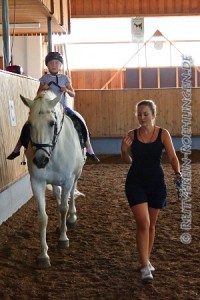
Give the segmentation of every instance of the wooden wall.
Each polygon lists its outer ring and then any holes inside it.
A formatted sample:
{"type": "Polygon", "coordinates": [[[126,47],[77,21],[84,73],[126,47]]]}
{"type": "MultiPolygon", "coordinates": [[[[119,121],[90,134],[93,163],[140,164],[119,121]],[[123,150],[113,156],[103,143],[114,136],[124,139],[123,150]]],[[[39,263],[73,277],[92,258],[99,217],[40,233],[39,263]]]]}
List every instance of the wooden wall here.
{"type": "Polygon", "coordinates": [[[6,188],[12,183],[27,174],[27,167],[20,164],[22,159],[22,155],[14,160],[12,161],[6,160],[6,158],[10,153],[13,149],[20,135],[21,129],[28,117],[28,109],[22,102],[20,98],[20,94],[26,97],[33,98],[35,97],[39,82],[33,79],[29,79],[25,77],[7,72],[0,71],[0,91],[1,89],[0,98],[0,162],[0,192],[6,188]],[[11,123],[9,111],[9,100],[13,100],[15,109],[17,127],[13,127],[11,123]]]}
{"type": "MultiPolygon", "coordinates": [[[[96,137],[100,138],[107,137],[121,137],[125,135],[128,130],[138,126],[137,121],[134,114],[135,110],[135,104],[139,101],[145,99],[151,99],[155,101],[158,107],[157,124],[169,130],[172,136],[181,136],[182,98],[182,93],[181,89],[175,89],[162,89],[120,90],[77,90],[75,100],[75,109],[82,114],[85,119],[92,137],[96,137]]],[[[192,132],[193,136],[200,136],[200,124],[199,120],[200,108],[200,89],[192,89],[192,132]]]]}
{"type": "MultiPolygon", "coordinates": [[[[99,69],[71,70],[71,76],[73,87],[76,89],[112,89],[135,88],[162,88],[181,87],[182,83],[182,67],[140,67],[141,68],[105,69],[99,69]]],[[[196,66],[191,66],[191,72],[192,87],[200,87],[200,68],[196,66]]]]}
{"type": "Polygon", "coordinates": [[[117,0],[103,0],[99,1],[93,0],[72,0],[71,3],[71,13],[72,17],[116,17],[141,16],[145,16],[178,15],[196,15],[200,13],[200,4],[199,0],[158,0],[131,0],[127,1],[117,0]]]}
{"type": "MultiPolygon", "coordinates": [[[[71,78],[73,86],[76,89],[101,89],[118,71],[117,69],[93,69],[89,70],[71,70],[71,78]]],[[[108,88],[111,89],[120,88],[124,88],[125,83],[124,80],[125,76],[124,74],[124,70],[121,70],[115,77],[108,85],[108,88]]]]}
{"type": "MultiPolygon", "coordinates": [[[[182,100],[182,90],[179,88],[173,88],[171,89],[140,89],[86,90],[76,90],[75,105],[75,109],[82,114],[86,121],[90,132],[93,137],[101,138],[106,137],[112,138],[124,136],[129,129],[138,126],[137,121],[134,114],[135,110],[135,104],[142,99],[153,99],[156,103],[158,107],[157,124],[168,129],[173,136],[181,136],[182,100]]],[[[29,110],[22,102],[20,98],[20,94],[33,99],[35,96],[39,83],[37,80],[31,79],[12,73],[0,71],[0,90],[1,88],[0,100],[0,192],[7,188],[13,183],[27,174],[27,167],[21,165],[22,155],[11,162],[5,159],[13,149],[20,135],[21,129],[27,119],[29,110]],[[14,101],[17,126],[13,127],[11,123],[9,111],[9,99],[14,101]]],[[[199,120],[200,108],[200,89],[195,87],[192,91],[192,136],[200,136],[200,124],[199,120]]],[[[70,105],[73,109],[73,99],[70,99],[70,105]]]]}
{"type": "MultiPolygon", "coordinates": [[[[7,188],[16,181],[21,178],[28,173],[27,167],[20,164],[22,160],[23,156],[23,146],[21,151],[21,155],[14,160],[11,161],[6,159],[6,158],[13,150],[20,135],[21,130],[28,117],[29,110],[23,103],[20,97],[20,94],[28,98],[33,99],[36,95],[37,90],[39,85],[39,81],[34,79],[19,75],[3,71],[0,70],[0,91],[1,89],[0,98],[0,159],[0,192],[7,188]],[[11,123],[9,108],[9,100],[14,100],[14,107],[16,118],[16,125],[14,128],[11,123]]],[[[74,99],[68,96],[68,104],[70,108],[74,109],[74,99]]]]}

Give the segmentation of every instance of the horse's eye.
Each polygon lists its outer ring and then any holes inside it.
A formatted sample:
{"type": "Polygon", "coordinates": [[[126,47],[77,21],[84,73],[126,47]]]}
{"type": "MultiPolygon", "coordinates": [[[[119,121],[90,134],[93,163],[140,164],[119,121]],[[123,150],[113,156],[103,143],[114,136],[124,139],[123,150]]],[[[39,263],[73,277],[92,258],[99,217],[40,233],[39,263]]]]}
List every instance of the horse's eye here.
{"type": "Polygon", "coordinates": [[[52,127],[56,124],[55,123],[54,121],[50,121],[49,125],[52,127]]]}

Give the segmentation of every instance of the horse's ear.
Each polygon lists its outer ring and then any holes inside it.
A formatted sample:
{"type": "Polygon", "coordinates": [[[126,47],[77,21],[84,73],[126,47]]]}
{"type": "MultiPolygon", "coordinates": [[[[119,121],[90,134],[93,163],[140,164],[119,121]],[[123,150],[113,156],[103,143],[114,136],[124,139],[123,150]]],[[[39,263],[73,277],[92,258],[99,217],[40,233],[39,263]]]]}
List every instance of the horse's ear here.
{"type": "Polygon", "coordinates": [[[57,97],[50,101],[50,104],[49,104],[51,108],[55,107],[56,104],[60,101],[63,94],[63,93],[57,96],[57,97]]]}
{"type": "Polygon", "coordinates": [[[25,96],[20,95],[20,97],[23,102],[27,107],[31,108],[31,107],[33,103],[33,101],[29,99],[24,97],[25,96]]]}

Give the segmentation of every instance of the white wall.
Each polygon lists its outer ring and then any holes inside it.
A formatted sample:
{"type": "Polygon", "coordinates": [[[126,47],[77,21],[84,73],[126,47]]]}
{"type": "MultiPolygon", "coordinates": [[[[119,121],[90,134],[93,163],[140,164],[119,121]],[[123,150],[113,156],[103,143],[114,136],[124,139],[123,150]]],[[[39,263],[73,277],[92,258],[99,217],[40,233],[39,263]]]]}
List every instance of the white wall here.
{"type": "MultiPolygon", "coordinates": [[[[13,65],[18,65],[22,66],[24,71],[24,75],[38,79],[42,76],[42,39],[40,36],[36,36],[30,37],[23,36],[19,37],[14,37],[13,44],[12,54],[13,58],[13,65]]],[[[10,217],[24,204],[32,197],[32,188],[31,190],[29,175],[27,175],[16,182],[4,191],[0,193],[0,225],[10,217]]],[[[3,41],[1,36],[0,39],[0,56],[3,56],[3,41]]],[[[12,49],[12,37],[10,37],[10,46],[12,49]]]]}
{"type": "Polygon", "coordinates": [[[0,225],[10,217],[23,205],[33,196],[32,191],[30,183],[30,179],[29,175],[27,175],[12,185],[7,189],[0,193],[0,225]]]}
{"type": "Polygon", "coordinates": [[[33,37],[28,37],[26,41],[26,49],[28,54],[27,57],[27,74],[32,77],[38,79],[42,76],[42,40],[41,36],[31,36],[33,37]]]}
{"type": "MultiPolygon", "coordinates": [[[[24,75],[38,79],[42,76],[42,37],[40,36],[18,36],[14,37],[10,37],[10,43],[11,51],[13,59],[13,65],[18,65],[22,66],[24,73],[24,75]],[[12,46],[13,43],[13,48],[12,46]]],[[[0,54],[2,57],[3,53],[3,44],[2,37],[0,37],[0,54]]]]}

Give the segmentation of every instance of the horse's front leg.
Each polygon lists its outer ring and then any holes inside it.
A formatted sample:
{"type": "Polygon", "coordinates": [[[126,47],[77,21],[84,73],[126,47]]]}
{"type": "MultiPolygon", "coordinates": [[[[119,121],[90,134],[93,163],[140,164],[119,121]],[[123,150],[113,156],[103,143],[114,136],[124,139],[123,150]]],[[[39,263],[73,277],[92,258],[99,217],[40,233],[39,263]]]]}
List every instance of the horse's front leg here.
{"type": "Polygon", "coordinates": [[[40,253],[37,259],[38,264],[42,267],[46,267],[50,266],[50,260],[48,254],[48,246],[46,240],[46,230],[48,222],[48,217],[46,213],[46,206],[45,197],[46,183],[39,182],[36,180],[32,179],[31,182],[33,193],[38,205],[38,218],[39,222],[40,238],[40,253]]]}
{"type": "Polygon", "coordinates": [[[66,233],[67,231],[67,229],[66,220],[69,207],[68,200],[69,202],[69,197],[71,189],[72,189],[73,183],[72,179],[70,180],[68,180],[65,185],[62,186],[61,201],[59,208],[61,218],[60,231],[60,235],[58,245],[63,248],[64,247],[69,247],[69,240],[66,233]]]}
{"type": "Polygon", "coordinates": [[[72,227],[76,224],[77,218],[76,211],[75,200],[75,196],[76,182],[75,182],[72,188],[70,195],[69,208],[69,212],[67,218],[67,224],[71,227],[72,227]]]}
{"type": "Polygon", "coordinates": [[[57,203],[58,217],[56,232],[60,233],[61,221],[60,211],[59,209],[61,202],[61,188],[62,187],[53,185],[53,194],[55,198],[57,203]]]}

